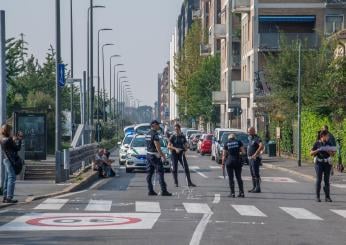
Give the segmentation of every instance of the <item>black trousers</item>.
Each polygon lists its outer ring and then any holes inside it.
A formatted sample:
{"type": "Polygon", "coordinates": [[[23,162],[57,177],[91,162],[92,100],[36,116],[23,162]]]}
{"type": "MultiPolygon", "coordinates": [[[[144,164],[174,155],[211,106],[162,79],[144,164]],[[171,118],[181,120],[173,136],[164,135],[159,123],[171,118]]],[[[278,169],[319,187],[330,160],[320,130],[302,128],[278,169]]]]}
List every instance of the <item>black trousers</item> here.
{"type": "Polygon", "coordinates": [[[167,191],[167,186],[164,179],[164,169],[163,164],[160,158],[158,158],[154,155],[150,154],[147,154],[147,159],[148,163],[147,168],[147,178],[146,178],[148,186],[148,190],[150,191],[154,191],[152,182],[152,178],[155,172],[155,169],[159,176],[159,181],[161,188],[162,192],[167,191]]]}
{"type": "Polygon", "coordinates": [[[331,171],[332,166],[328,163],[321,162],[317,162],[315,165],[316,177],[316,196],[319,197],[320,197],[320,192],[321,188],[322,178],[323,176],[324,182],[324,190],[326,197],[330,197],[330,184],[329,182],[331,171]]]}
{"type": "Polygon", "coordinates": [[[226,168],[229,179],[229,185],[232,193],[234,193],[235,184],[234,183],[234,174],[235,176],[238,184],[239,190],[239,192],[244,193],[243,182],[241,174],[242,174],[242,168],[241,164],[233,165],[235,164],[226,164],[226,168]]]}
{"type": "Polygon", "coordinates": [[[178,183],[178,161],[183,166],[186,176],[189,185],[191,182],[190,172],[189,168],[185,155],[182,151],[178,154],[174,152],[173,152],[171,156],[172,162],[172,166],[173,168],[172,172],[175,184],[177,185],[178,183]]]}

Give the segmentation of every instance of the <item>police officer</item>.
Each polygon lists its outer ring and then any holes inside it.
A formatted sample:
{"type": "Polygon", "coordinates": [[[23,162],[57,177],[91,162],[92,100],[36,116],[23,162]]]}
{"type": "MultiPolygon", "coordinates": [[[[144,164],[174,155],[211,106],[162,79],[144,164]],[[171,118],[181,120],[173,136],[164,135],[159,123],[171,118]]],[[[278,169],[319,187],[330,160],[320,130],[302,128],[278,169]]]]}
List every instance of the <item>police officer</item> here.
{"type": "Polygon", "coordinates": [[[160,140],[158,132],[160,129],[160,123],[155,120],[151,122],[151,129],[145,138],[147,143],[147,159],[148,163],[147,168],[147,177],[148,191],[149,189],[148,196],[156,196],[157,194],[153,188],[152,181],[152,177],[155,171],[159,174],[159,180],[161,188],[161,196],[172,196],[172,194],[167,191],[167,186],[164,179],[164,169],[161,157],[165,162],[166,158],[161,149],[160,140]]]}
{"type": "Polygon", "coordinates": [[[264,148],[264,146],[261,139],[256,133],[256,131],[254,127],[250,127],[248,130],[248,135],[249,143],[247,149],[247,154],[249,161],[249,165],[252,178],[253,188],[248,192],[255,193],[259,193],[261,192],[260,181],[261,183],[260,175],[260,171],[261,159],[260,155],[264,148]]]}
{"type": "Polygon", "coordinates": [[[178,187],[178,161],[183,166],[186,176],[189,188],[190,187],[196,187],[196,185],[192,183],[190,175],[189,167],[186,158],[185,153],[187,150],[188,144],[187,146],[187,141],[185,136],[181,131],[181,127],[178,123],[174,126],[175,128],[175,134],[170,137],[169,142],[168,148],[170,149],[172,153],[171,156],[173,169],[172,174],[173,172],[173,177],[176,187],[178,187]]]}
{"type": "Polygon", "coordinates": [[[245,154],[245,150],[242,142],[236,139],[236,135],[234,134],[230,134],[228,138],[228,142],[224,145],[222,160],[222,168],[224,169],[226,164],[227,173],[229,177],[230,194],[229,197],[235,197],[234,174],[235,174],[237,181],[239,189],[239,193],[238,197],[244,198],[245,197],[244,193],[243,182],[241,175],[242,169],[242,164],[240,156],[240,152],[241,153],[245,154]]]}
{"type": "Polygon", "coordinates": [[[328,125],[324,125],[322,128],[322,131],[327,131],[329,135],[329,139],[328,142],[330,146],[336,146],[336,141],[334,136],[329,130],[328,125]]]}
{"type": "Polygon", "coordinates": [[[325,150],[332,146],[329,140],[329,132],[325,130],[322,130],[319,135],[320,139],[316,141],[312,148],[310,153],[314,158],[316,174],[317,175],[316,182],[316,201],[321,203],[320,194],[322,178],[324,174],[324,182],[325,202],[332,202],[332,199],[330,197],[330,186],[329,182],[332,166],[329,161],[330,157],[334,155],[336,151],[330,150],[325,150]]]}

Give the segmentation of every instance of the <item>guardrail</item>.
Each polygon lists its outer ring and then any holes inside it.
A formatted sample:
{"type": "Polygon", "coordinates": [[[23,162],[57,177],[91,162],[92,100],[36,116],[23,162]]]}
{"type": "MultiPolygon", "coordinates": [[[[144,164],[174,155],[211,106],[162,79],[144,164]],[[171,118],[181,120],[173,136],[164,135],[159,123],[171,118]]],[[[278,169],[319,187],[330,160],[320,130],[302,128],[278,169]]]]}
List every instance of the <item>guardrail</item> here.
{"type": "Polygon", "coordinates": [[[92,162],[94,159],[98,149],[98,144],[89,144],[75,148],[65,149],[63,154],[64,158],[63,157],[64,163],[64,169],[71,175],[78,173],[82,171],[87,167],[92,164],[92,162]]]}

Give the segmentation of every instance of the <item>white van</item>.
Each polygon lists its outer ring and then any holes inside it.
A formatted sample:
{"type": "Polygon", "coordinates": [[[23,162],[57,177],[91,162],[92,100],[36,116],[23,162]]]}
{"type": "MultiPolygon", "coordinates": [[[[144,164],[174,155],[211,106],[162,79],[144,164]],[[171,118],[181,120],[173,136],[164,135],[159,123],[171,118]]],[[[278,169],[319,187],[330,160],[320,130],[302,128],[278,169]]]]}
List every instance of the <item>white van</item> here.
{"type": "Polygon", "coordinates": [[[216,153],[218,145],[220,142],[222,135],[226,132],[231,132],[238,131],[242,132],[241,131],[240,129],[228,128],[217,128],[214,130],[212,144],[211,160],[215,160],[216,153]]]}

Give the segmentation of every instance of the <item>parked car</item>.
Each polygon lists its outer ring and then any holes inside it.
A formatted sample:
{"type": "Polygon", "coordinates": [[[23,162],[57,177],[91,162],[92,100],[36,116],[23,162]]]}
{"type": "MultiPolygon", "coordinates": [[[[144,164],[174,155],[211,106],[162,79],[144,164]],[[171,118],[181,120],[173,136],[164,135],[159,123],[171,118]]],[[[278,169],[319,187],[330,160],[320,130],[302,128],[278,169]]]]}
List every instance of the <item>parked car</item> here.
{"type": "Polygon", "coordinates": [[[222,135],[226,132],[237,131],[242,131],[238,129],[224,128],[216,128],[214,131],[212,145],[211,160],[215,160],[217,153],[218,145],[221,139],[222,135]]]}
{"type": "MultiPolygon", "coordinates": [[[[127,152],[126,163],[125,161],[126,173],[130,173],[135,170],[146,170],[147,168],[147,146],[145,138],[145,135],[136,135],[131,142],[131,143],[127,152]]],[[[161,135],[160,137],[160,142],[162,151],[166,156],[166,160],[163,164],[166,172],[170,172],[171,168],[171,164],[170,153],[168,149],[168,143],[161,135]]]]}
{"type": "Polygon", "coordinates": [[[189,145],[192,143],[190,138],[192,134],[202,134],[202,132],[198,130],[194,129],[188,129],[186,132],[185,136],[186,136],[187,141],[189,145]]]}
{"type": "Polygon", "coordinates": [[[211,134],[203,134],[199,140],[197,146],[197,152],[201,154],[201,155],[210,154],[211,154],[212,146],[212,141],[213,135],[211,134]]]}
{"type": "Polygon", "coordinates": [[[133,134],[129,134],[125,136],[122,142],[118,142],[119,147],[119,163],[120,165],[124,165],[126,160],[127,152],[129,148],[129,146],[131,142],[134,137],[134,135],[133,134]]]}
{"type": "MultiPolygon", "coordinates": [[[[218,145],[217,153],[216,158],[216,162],[220,164],[221,164],[223,147],[227,143],[229,134],[233,133],[236,135],[236,139],[241,141],[243,143],[245,150],[249,144],[248,135],[246,132],[238,131],[234,131],[236,132],[226,132],[222,135],[220,143],[218,145]]],[[[248,164],[249,163],[248,160],[246,153],[245,155],[242,155],[242,161],[244,164],[248,164]]]]}
{"type": "Polygon", "coordinates": [[[201,134],[192,134],[190,137],[190,141],[189,148],[191,151],[195,151],[197,149],[197,145],[201,136],[203,135],[201,134]]]}

